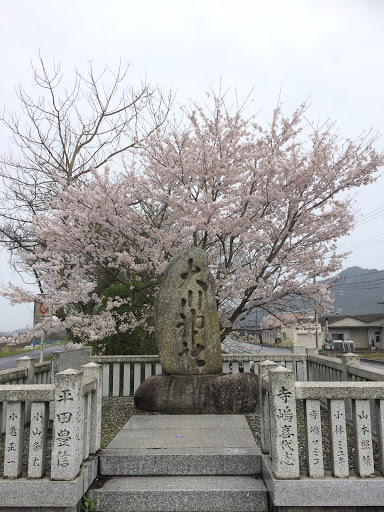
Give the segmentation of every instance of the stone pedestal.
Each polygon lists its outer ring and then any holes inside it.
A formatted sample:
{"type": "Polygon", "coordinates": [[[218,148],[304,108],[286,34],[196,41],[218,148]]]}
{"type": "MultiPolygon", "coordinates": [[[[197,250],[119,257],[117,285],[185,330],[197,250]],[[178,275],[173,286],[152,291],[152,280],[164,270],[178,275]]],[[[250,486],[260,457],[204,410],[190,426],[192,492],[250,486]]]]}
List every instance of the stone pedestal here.
{"type": "Polygon", "coordinates": [[[155,302],[154,315],[156,337],[160,355],[160,359],[164,375],[156,375],[144,381],[135,393],[135,403],[138,408],[148,411],[172,414],[237,414],[255,411],[258,385],[258,377],[250,373],[223,375],[221,354],[220,327],[216,303],[214,278],[208,269],[208,256],[202,249],[194,247],[175,256],[167,268],[155,302]]]}
{"type": "Polygon", "coordinates": [[[171,375],[159,375],[153,376],[143,382],[136,392],[134,398],[136,407],[151,412],[162,412],[168,414],[243,414],[255,411],[258,395],[258,376],[251,373],[240,373],[235,375],[230,374],[212,375],[193,375],[189,376],[171,375]]]}

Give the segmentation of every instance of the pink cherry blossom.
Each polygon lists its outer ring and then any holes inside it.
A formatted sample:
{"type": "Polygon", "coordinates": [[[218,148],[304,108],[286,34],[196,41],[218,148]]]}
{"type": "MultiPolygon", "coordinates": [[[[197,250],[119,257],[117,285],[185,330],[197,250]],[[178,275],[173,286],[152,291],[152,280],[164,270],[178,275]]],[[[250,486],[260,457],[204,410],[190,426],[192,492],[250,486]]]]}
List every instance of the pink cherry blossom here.
{"type": "MultiPolygon", "coordinates": [[[[128,333],[138,326],[151,330],[151,324],[146,321],[152,314],[152,295],[142,308],[140,318],[131,313],[117,315],[116,308],[131,301],[117,297],[103,304],[98,287],[99,275],[108,275],[112,282],[121,282],[141,293],[148,293],[137,284],[144,275],[151,279],[161,276],[171,258],[178,252],[192,246],[199,246],[208,253],[210,266],[216,280],[217,299],[223,335],[229,332],[234,324],[256,306],[271,310],[295,308],[295,300],[311,301],[322,307],[329,307],[330,276],[340,270],[344,255],[338,249],[337,241],[353,228],[352,200],[339,194],[373,182],[384,157],[374,149],[375,137],[362,136],[356,140],[341,140],[329,125],[314,129],[305,119],[306,106],[302,105],[289,117],[284,117],[280,107],[274,112],[270,126],[261,127],[239,110],[230,111],[223,96],[213,96],[211,109],[194,105],[192,109],[184,109],[184,125],[163,126],[143,142],[136,156],[135,165],[121,173],[94,171],[87,183],[57,187],[46,213],[35,219],[32,230],[41,243],[33,253],[18,251],[21,263],[37,272],[46,292],[46,302],[62,313],[56,322],[70,329],[85,341],[100,339],[119,330],[128,333]]],[[[2,292],[14,303],[34,301],[37,296],[18,287],[10,287],[2,292]]]]}

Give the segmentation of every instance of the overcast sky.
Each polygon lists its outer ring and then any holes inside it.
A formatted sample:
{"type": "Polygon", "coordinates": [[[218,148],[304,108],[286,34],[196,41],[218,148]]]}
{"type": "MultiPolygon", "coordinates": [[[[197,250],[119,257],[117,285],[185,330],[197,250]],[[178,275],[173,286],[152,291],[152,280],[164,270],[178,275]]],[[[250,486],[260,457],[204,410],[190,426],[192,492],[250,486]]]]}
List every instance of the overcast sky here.
{"type": "MultiPolygon", "coordinates": [[[[253,88],[255,111],[263,108],[259,119],[268,120],[282,88],[283,107],[288,113],[310,96],[311,108],[307,116],[313,120],[329,118],[338,122],[340,134],[353,137],[372,127],[375,131],[384,132],[384,0],[378,0],[217,0],[195,0],[191,2],[180,0],[111,0],[107,2],[95,0],[0,0],[1,11],[0,54],[0,105],[17,110],[18,104],[14,89],[20,82],[30,91],[31,77],[30,60],[37,61],[39,50],[48,65],[54,59],[62,63],[63,71],[70,73],[75,66],[86,70],[88,60],[99,66],[117,67],[120,58],[132,64],[131,81],[146,75],[151,82],[177,90],[177,101],[185,104],[189,98],[201,101],[210,84],[218,84],[219,80],[238,89],[240,94],[245,95],[253,88]]],[[[375,184],[356,193],[356,209],[365,217],[349,238],[340,242],[353,251],[345,263],[345,267],[356,265],[366,268],[384,269],[383,251],[384,247],[384,177],[375,184]]],[[[0,331],[20,328],[32,323],[32,306],[10,307],[4,299],[0,299],[0,331]]],[[[0,285],[21,282],[11,271],[3,250],[0,262],[0,285]]],[[[6,151],[9,143],[9,133],[0,128],[0,151],[6,151]]],[[[382,140],[377,148],[384,149],[382,140]]]]}

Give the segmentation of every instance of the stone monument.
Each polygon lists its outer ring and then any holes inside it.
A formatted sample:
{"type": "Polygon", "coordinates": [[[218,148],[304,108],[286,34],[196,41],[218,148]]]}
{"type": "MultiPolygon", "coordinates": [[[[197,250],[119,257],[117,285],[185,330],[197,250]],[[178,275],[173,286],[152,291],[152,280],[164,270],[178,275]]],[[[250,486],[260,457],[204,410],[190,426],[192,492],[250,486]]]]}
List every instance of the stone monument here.
{"type": "Polygon", "coordinates": [[[208,270],[208,262],[207,255],[202,249],[194,248],[178,254],[170,263],[165,273],[155,304],[154,313],[156,336],[163,371],[170,375],[191,375],[214,374],[220,373],[222,368],[220,333],[220,328],[215,296],[215,289],[214,278],[208,270]]]}
{"type": "Polygon", "coordinates": [[[222,374],[220,328],[216,303],[214,278],[208,269],[208,256],[202,249],[192,248],[177,255],[172,259],[164,275],[162,283],[155,302],[154,315],[156,337],[163,371],[162,375],[153,376],[142,383],[135,393],[135,403],[137,407],[148,411],[175,414],[229,414],[251,412],[256,408],[258,377],[252,373],[222,374]]]}

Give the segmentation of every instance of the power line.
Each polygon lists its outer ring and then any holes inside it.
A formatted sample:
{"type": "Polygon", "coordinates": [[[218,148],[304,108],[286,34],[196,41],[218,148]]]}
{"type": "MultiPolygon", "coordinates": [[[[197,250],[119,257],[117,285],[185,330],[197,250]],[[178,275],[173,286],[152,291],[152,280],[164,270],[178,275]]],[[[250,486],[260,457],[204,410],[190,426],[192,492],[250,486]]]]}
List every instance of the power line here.
{"type": "Polygon", "coordinates": [[[384,214],[384,212],[383,212],[371,218],[365,220],[361,222],[356,222],[356,226],[358,227],[363,225],[367,223],[377,219],[378,218],[383,216],[384,214]]]}
{"type": "Polygon", "coordinates": [[[362,241],[361,242],[357,242],[354,244],[350,244],[350,249],[348,249],[348,244],[344,249],[342,245],[338,248],[348,252],[352,252],[356,250],[372,246],[384,242],[384,237],[383,239],[377,240],[373,242],[367,244],[362,241]],[[353,247],[356,243],[357,247],[353,247]]]}
{"type": "Polygon", "coordinates": [[[384,281],[384,277],[383,279],[372,280],[366,281],[346,283],[337,283],[333,286],[330,288],[335,289],[344,290],[342,289],[349,290],[355,288],[363,289],[372,286],[370,285],[374,285],[379,287],[384,286],[384,284],[380,284],[384,281]]]}
{"type": "Polygon", "coordinates": [[[383,204],[372,210],[371,211],[364,214],[359,214],[358,216],[362,218],[363,217],[369,216],[370,215],[378,210],[379,210],[384,208],[384,202],[383,204]]]}
{"type": "Polygon", "coordinates": [[[364,222],[369,218],[373,216],[377,215],[377,213],[383,211],[384,209],[384,204],[380,206],[369,212],[365,214],[362,214],[356,217],[358,218],[356,219],[358,223],[364,222]]]}
{"type": "Polygon", "coordinates": [[[353,252],[353,250],[362,248],[363,247],[368,247],[377,243],[381,243],[384,241],[384,231],[373,236],[354,242],[341,244],[338,249],[340,249],[353,252]]]}
{"type": "Polygon", "coordinates": [[[350,247],[356,245],[358,245],[367,241],[369,241],[375,239],[379,237],[384,236],[384,232],[381,232],[376,235],[369,237],[365,239],[359,240],[361,241],[351,242],[350,244],[346,244],[346,247],[350,247]]]}
{"type": "Polygon", "coordinates": [[[343,292],[362,291],[378,289],[383,289],[384,285],[384,284],[382,284],[378,286],[366,287],[360,287],[343,289],[343,288],[336,289],[332,288],[335,292],[343,292]]]}
{"type": "Polygon", "coordinates": [[[351,283],[336,285],[332,287],[333,289],[344,290],[342,289],[348,290],[354,288],[359,288],[363,289],[364,288],[368,285],[368,286],[373,285],[384,286],[384,284],[380,284],[384,279],[379,279],[381,280],[374,281],[351,283]]]}
{"type": "Polygon", "coordinates": [[[330,288],[333,290],[339,292],[345,291],[346,292],[350,291],[363,290],[376,289],[383,288],[384,286],[384,284],[382,283],[380,284],[379,284],[371,286],[365,286],[367,285],[361,286],[357,286],[359,285],[349,287],[349,288],[342,287],[336,288],[338,287],[330,288]]]}
{"type": "Polygon", "coordinates": [[[344,276],[340,279],[346,280],[347,279],[351,279],[362,276],[366,276],[382,272],[384,272],[384,270],[373,270],[375,271],[363,273],[351,276],[344,276]]]}

